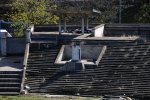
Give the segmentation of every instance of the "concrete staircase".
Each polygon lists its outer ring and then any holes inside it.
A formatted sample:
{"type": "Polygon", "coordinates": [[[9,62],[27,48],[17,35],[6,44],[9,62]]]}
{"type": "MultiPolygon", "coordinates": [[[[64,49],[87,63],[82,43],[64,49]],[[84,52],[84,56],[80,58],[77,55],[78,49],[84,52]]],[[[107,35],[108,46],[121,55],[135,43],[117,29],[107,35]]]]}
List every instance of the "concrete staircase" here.
{"type": "Polygon", "coordinates": [[[60,66],[58,65],[54,65],[55,60],[59,51],[61,47],[62,46],[57,45],[53,45],[48,43],[46,44],[45,45],[49,46],[48,48],[43,46],[44,44],[41,44],[39,49],[39,47],[36,43],[30,45],[30,51],[27,64],[26,74],[27,80],[26,79],[25,84],[29,86],[31,88],[30,92],[38,92],[43,91],[42,88],[43,86],[41,85],[45,84],[45,80],[50,77],[56,74],[57,72],[56,73],[57,69],[59,71],[60,66]]]}
{"type": "Polygon", "coordinates": [[[90,89],[82,94],[89,95],[125,95],[133,97],[133,96],[138,97],[139,96],[149,97],[150,95],[150,84],[149,86],[150,78],[150,60],[149,62],[150,56],[150,48],[149,44],[138,44],[136,45],[120,46],[114,47],[110,47],[112,46],[107,47],[107,50],[100,63],[99,62],[99,66],[94,70],[93,79],[93,81],[91,85],[91,89],[90,89]]]}
{"type": "Polygon", "coordinates": [[[24,72],[20,71],[0,71],[0,95],[16,95],[20,94],[21,85],[22,77],[22,73],[24,72]]]}
{"type": "Polygon", "coordinates": [[[32,93],[44,93],[64,95],[74,95],[91,96],[112,95],[116,96],[120,95],[124,95],[134,97],[150,97],[150,45],[149,43],[137,44],[132,44],[128,43],[125,45],[121,45],[123,46],[118,45],[114,46],[108,45],[106,51],[97,67],[93,67],[89,65],[84,67],[88,68],[83,71],[79,71],[67,73],[60,70],[60,68],[64,65],[55,65],[54,62],[60,48],[60,46],[52,45],[48,48],[45,48],[41,49],[35,48],[35,46],[31,44],[26,75],[27,81],[26,79],[25,84],[29,86],[31,88],[29,92],[32,93]]]}

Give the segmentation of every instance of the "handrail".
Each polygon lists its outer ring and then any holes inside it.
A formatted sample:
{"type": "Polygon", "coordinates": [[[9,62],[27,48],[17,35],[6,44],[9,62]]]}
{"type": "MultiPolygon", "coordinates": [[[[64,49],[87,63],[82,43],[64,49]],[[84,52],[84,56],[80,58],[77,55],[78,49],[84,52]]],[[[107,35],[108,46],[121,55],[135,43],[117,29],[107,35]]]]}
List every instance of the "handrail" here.
{"type": "Polygon", "coordinates": [[[27,65],[27,61],[29,53],[29,46],[30,46],[28,42],[26,45],[26,48],[25,52],[23,65],[26,66],[27,65]]]}
{"type": "Polygon", "coordinates": [[[22,79],[21,88],[20,92],[22,92],[24,89],[25,75],[27,64],[27,62],[29,54],[29,50],[30,44],[28,43],[27,42],[26,46],[24,58],[23,67],[24,67],[23,70],[23,74],[22,79]]]}
{"type": "Polygon", "coordinates": [[[107,46],[103,46],[102,50],[96,62],[96,65],[98,65],[104,54],[107,48],[107,46]]]}

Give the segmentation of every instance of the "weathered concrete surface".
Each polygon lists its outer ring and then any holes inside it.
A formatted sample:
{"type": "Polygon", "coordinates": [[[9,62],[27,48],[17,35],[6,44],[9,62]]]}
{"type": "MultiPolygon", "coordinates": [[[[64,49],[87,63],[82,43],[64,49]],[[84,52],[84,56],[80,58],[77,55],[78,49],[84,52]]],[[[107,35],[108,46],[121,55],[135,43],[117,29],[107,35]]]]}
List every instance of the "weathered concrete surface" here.
{"type": "Polygon", "coordinates": [[[117,35],[117,37],[124,36],[138,36],[143,37],[147,39],[150,39],[150,33],[149,35],[150,31],[150,24],[105,24],[104,36],[116,37],[117,35]]]}
{"type": "Polygon", "coordinates": [[[0,57],[0,71],[21,71],[23,68],[23,57],[21,56],[11,56],[9,57],[0,57]]]}
{"type": "MultiPolygon", "coordinates": [[[[46,34],[55,35],[59,35],[59,32],[33,32],[33,34],[44,34],[42,35],[46,34]]],[[[67,35],[73,35],[73,33],[62,33],[60,34],[67,35]]]]}
{"type": "Polygon", "coordinates": [[[130,36],[126,37],[83,37],[77,38],[79,37],[75,38],[74,37],[74,41],[120,41],[118,40],[123,41],[131,40],[131,41],[139,39],[139,37],[137,36],[130,36]]]}
{"type": "MultiPolygon", "coordinates": [[[[81,45],[81,59],[95,59],[96,60],[98,58],[102,48],[101,46],[85,45],[81,45]]],[[[72,46],[66,45],[65,48],[63,58],[69,60],[68,58],[70,58],[71,60],[72,54],[71,56],[72,52],[72,46]]]]}
{"type": "MultiPolygon", "coordinates": [[[[103,48],[103,46],[88,45],[81,45],[81,62],[88,65],[90,64],[95,65],[97,60],[98,60],[98,58],[100,55],[103,48]]],[[[55,64],[65,64],[66,62],[70,62],[72,59],[72,45],[63,45],[61,48],[61,49],[55,61],[55,64]]]]}
{"type": "Polygon", "coordinates": [[[7,54],[12,54],[10,55],[17,54],[24,54],[25,50],[26,43],[26,39],[24,38],[7,38],[7,54]]]}

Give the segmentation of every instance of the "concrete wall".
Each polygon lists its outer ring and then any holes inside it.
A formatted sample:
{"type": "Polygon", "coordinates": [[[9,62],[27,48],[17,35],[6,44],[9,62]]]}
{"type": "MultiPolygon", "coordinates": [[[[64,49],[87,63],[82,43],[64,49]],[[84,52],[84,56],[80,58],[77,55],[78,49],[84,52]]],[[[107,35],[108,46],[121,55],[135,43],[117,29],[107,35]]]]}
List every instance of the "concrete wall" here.
{"type": "MultiPolygon", "coordinates": [[[[102,48],[101,46],[96,46],[92,45],[94,46],[90,45],[82,45],[81,48],[81,59],[92,59],[97,60],[97,59],[99,56],[101,52],[102,48]]],[[[66,45],[64,50],[63,57],[62,59],[65,60],[70,60],[72,57],[72,46],[70,45],[66,45]]]]}
{"type": "Polygon", "coordinates": [[[26,43],[26,39],[24,38],[7,38],[7,54],[12,54],[10,55],[17,54],[24,54],[25,50],[26,43]]]}
{"type": "Polygon", "coordinates": [[[149,35],[150,31],[150,24],[144,24],[146,25],[142,24],[107,24],[105,25],[104,36],[109,36],[113,37],[118,36],[139,36],[144,37],[150,39],[150,33],[149,35]]]}

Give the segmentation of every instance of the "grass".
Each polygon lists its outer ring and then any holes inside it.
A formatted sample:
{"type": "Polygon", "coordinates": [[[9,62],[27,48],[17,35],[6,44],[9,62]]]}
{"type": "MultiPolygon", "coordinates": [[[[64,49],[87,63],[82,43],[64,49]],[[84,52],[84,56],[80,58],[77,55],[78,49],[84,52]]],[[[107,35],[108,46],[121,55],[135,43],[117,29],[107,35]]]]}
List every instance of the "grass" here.
{"type": "Polygon", "coordinates": [[[94,98],[88,98],[76,97],[66,96],[68,97],[63,96],[65,97],[50,97],[36,96],[0,96],[0,100],[97,100],[94,98]]]}

